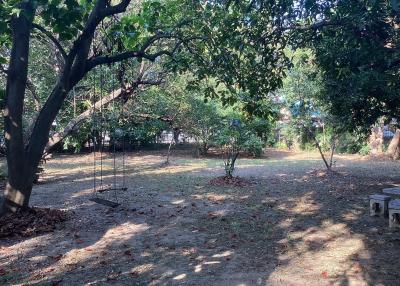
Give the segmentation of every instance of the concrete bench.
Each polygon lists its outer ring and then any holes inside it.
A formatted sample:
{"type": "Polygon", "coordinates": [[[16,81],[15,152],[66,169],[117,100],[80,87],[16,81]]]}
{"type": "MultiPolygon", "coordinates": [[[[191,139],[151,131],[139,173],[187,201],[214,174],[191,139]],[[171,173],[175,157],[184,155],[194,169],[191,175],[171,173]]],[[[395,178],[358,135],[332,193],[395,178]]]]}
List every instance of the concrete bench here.
{"type": "Polygon", "coordinates": [[[376,216],[387,217],[388,215],[388,205],[390,200],[390,196],[377,194],[375,194],[369,196],[370,206],[370,216],[376,216]]]}
{"type": "Polygon", "coordinates": [[[396,227],[400,227],[400,200],[398,199],[397,199],[389,202],[388,209],[389,207],[389,227],[393,228],[396,227]]]}

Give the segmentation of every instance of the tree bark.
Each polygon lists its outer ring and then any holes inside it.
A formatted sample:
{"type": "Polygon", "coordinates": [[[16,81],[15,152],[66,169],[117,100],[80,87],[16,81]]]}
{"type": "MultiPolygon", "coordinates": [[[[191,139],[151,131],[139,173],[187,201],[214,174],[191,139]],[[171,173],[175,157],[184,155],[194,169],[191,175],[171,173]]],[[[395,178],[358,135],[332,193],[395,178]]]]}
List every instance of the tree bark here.
{"type": "Polygon", "coordinates": [[[329,165],[325,157],[325,156],[322,151],[322,150],[318,141],[314,138],[315,142],[315,144],[319,152],[328,171],[331,171],[331,168],[330,163],[329,165]]]}
{"type": "Polygon", "coordinates": [[[27,80],[29,49],[29,44],[32,22],[26,15],[32,15],[35,10],[32,3],[29,1],[20,3],[21,11],[18,16],[14,16],[11,21],[12,39],[12,47],[6,87],[6,95],[4,113],[4,125],[8,173],[8,180],[4,195],[4,199],[0,210],[0,214],[10,211],[15,211],[19,208],[27,207],[29,201],[34,175],[29,167],[30,163],[24,145],[22,119],[25,92],[26,88],[27,80]]]}
{"type": "Polygon", "coordinates": [[[400,130],[398,129],[397,128],[395,134],[390,143],[387,150],[387,154],[393,158],[394,158],[398,157],[398,153],[400,141],[400,130]]]}

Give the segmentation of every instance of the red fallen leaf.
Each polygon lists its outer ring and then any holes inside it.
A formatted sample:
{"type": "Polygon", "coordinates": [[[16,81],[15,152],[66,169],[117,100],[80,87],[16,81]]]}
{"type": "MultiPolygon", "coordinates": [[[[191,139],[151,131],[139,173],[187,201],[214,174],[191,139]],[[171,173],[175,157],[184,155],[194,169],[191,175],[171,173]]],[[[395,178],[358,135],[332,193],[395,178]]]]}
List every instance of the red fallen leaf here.
{"type": "Polygon", "coordinates": [[[85,252],[86,251],[90,252],[94,250],[90,248],[85,248],[85,252]]]}
{"type": "Polygon", "coordinates": [[[0,268],[0,276],[3,276],[7,274],[7,273],[4,269],[0,268]]]}
{"type": "Polygon", "coordinates": [[[321,274],[324,279],[327,279],[328,277],[328,272],[327,271],[323,271],[321,274]]]}
{"type": "Polygon", "coordinates": [[[76,243],[80,244],[85,242],[84,241],[80,239],[78,239],[77,238],[76,243]]]}

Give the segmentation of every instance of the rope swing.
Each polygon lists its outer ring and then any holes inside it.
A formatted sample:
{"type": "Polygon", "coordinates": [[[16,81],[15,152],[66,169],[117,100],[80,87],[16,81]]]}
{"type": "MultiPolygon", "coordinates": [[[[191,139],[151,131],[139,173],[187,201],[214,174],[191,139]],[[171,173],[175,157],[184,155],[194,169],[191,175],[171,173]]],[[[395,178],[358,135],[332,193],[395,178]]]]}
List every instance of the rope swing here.
{"type": "Polygon", "coordinates": [[[120,114],[117,114],[114,91],[115,93],[115,70],[114,65],[110,65],[111,75],[112,100],[110,113],[111,115],[111,130],[107,131],[105,127],[105,123],[104,112],[105,108],[103,102],[105,87],[105,80],[107,80],[107,74],[105,78],[104,69],[100,67],[100,72],[98,77],[100,89],[99,93],[96,92],[96,71],[93,72],[92,124],[93,160],[93,189],[94,197],[89,200],[110,207],[116,207],[121,204],[118,195],[119,191],[127,191],[125,176],[125,157],[126,153],[125,146],[125,132],[121,129],[117,129],[116,127],[120,118],[124,116],[122,107],[120,114]],[[113,141],[112,155],[113,153],[112,162],[113,169],[112,176],[112,181],[110,184],[106,184],[104,179],[103,156],[107,134],[108,136],[108,151],[110,152],[111,137],[113,141]],[[122,139],[122,184],[117,184],[119,183],[117,171],[116,148],[116,138],[122,139]],[[97,93],[100,104],[99,108],[96,108],[96,97],[97,93]],[[99,164],[97,161],[97,153],[100,153],[99,164]]]}

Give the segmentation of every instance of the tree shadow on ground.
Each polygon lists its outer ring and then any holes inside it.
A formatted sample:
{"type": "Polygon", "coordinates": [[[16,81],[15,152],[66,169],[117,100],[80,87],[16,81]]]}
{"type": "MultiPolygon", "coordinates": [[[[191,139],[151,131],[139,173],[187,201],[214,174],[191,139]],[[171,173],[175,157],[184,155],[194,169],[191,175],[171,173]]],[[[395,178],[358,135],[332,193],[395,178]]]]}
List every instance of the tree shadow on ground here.
{"type": "MultiPolygon", "coordinates": [[[[390,175],[368,171],[354,173],[349,165],[338,168],[338,173],[331,175],[308,166],[302,170],[264,174],[257,185],[246,188],[217,187],[207,184],[210,178],[195,170],[190,171],[138,173],[128,179],[128,183],[136,187],[121,196],[122,206],[113,210],[87,201],[92,194],[81,190],[90,187],[90,179],[74,182],[78,187],[64,190],[62,195],[57,192],[50,192],[56,185],[39,186],[36,204],[68,207],[74,210],[71,220],[55,232],[29,239],[2,241],[0,268],[8,273],[0,278],[7,283],[29,283],[33,285],[286,285],[398,285],[399,274],[397,261],[400,256],[400,233],[388,229],[387,220],[368,217],[368,194],[380,191],[382,187],[398,182],[395,168],[390,175]],[[49,200],[43,202],[43,196],[49,200]],[[69,197],[68,204],[63,203],[69,197]]],[[[244,177],[250,174],[245,167],[241,170],[244,177]]]]}

